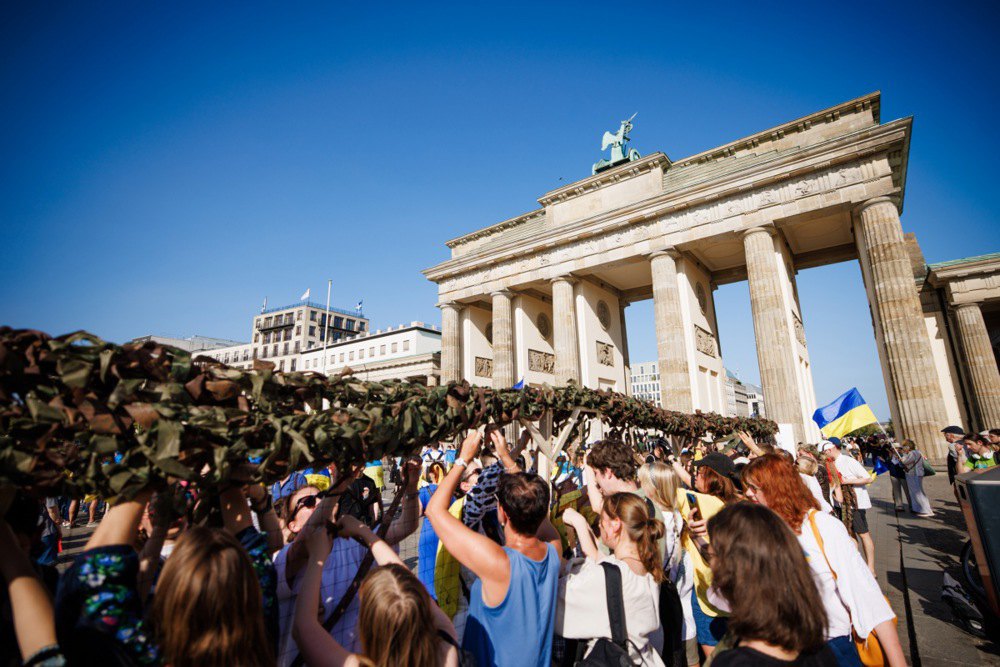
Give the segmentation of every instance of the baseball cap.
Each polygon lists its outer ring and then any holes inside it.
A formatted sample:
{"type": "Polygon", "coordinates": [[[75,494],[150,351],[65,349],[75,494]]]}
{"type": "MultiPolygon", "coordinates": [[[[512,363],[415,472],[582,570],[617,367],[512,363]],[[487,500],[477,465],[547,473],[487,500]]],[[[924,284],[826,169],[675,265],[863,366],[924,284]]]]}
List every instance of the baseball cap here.
{"type": "Polygon", "coordinates": [[[950,425],[940,431],[943,433],[964,436],[966,435],[964,431],[960,426],[950,425]]]}
{"type": "Polygon", "coordinates": [[[695,467],[705,466],[724,477],[734,478],[736,474],[735,466],[731,458],[719,452],[712,452],[707,454],[702,458],[694,462],[695,467]]]}
{"type": "Polygon", "coordinates": [[[829,440],[821,440],[819,448],[821,449],[819,450],[825,452],[834,449],[838,449],[838,446],[829,440]]]}
{"type": "Polygon", "coordinates": [[[840,438],[836,437],[832,437],[828,439],[828,441],[838,447],[842,447],[842,442],[840,438]]]}

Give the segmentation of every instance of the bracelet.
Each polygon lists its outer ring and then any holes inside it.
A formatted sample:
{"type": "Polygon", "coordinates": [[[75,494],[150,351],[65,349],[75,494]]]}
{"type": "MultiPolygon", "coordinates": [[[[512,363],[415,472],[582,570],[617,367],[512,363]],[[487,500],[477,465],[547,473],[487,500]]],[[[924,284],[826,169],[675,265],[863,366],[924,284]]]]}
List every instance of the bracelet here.
{"type": "Polygon", "coordinates": [[[456,467],[460,466],[465,467],[469,465],[469,462],[459,457],[455,460],[454,466],[456,467]]]}
{"type": "Polygon", "coordinates": [[[419,491],[414,491],[416,492],[411,492],[404,494],[404,499],[410,499],[415,498],[420,496],[419,491]]]}
{"type": "Polygon", "coordinates": [[[253,512],[259,515],[264,514],[271,510],[273,506],[269,495],[266,495],[264,500],[261,504],[255,503],[251,503],[250,506],[253,512]]]}

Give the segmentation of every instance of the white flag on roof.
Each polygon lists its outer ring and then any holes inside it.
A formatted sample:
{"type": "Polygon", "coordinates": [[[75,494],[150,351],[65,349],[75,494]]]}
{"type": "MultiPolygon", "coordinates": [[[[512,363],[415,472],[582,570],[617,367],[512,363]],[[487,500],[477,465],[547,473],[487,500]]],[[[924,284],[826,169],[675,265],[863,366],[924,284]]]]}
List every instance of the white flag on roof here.
{"type": "Polygon", "coordinates": [[[307,300],[309,297],[311,293],[311,288],[308,288],[302,295],[300,298],[302,300],[307,300]]]}

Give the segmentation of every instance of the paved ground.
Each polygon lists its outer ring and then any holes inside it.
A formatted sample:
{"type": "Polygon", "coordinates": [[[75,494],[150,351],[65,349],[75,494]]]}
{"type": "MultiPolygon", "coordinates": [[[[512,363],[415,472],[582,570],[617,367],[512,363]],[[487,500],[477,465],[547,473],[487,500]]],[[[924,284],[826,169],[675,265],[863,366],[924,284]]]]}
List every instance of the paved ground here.
{"type": "Polygon", "coordinates": [[[929,667],[959,665],[1000,665],[1000,646],[967,633],[954,621],[951,610],[941,599],[942,578],[945,571],[961,582],[959,554],[968,536],[963,517],[944,473],[925,479],[925,488],[935,513],[933,518],[923,519],[907,512],[896,513],[893,506],[889,478],[884,474],[870,487],[874,508],[869,514],[880,582],[899,618],[900,638],[910,663],[929,667]]]}
{"type": "MultiPolygon", "coordinates": [[[[942,577],[946,570],[958,581],[963,581],[959,568],[959,555],[967,536],[964,520],[944,473],[925,479],[925,487],[936,516],[924,520],[906,512],[896,513],[892,504],[889,478],[884,474],[870,488],[874,507],[869,513],[869,521],[875,546],[879,581],[899,619],[899,633],[908,660],[913,666],[1000,665],[1000,645],[968,634],[954,621],[951,610],[941,599],[942,577]]],[[[91,529],[78,527],[65,532],[63,560],[67,559],[83,547],[91,529]]],[[[417,532],[400,545],[400,554],[411,568],[416,564],[417,532]]],[[[386,493],[386,505],[391,501],[391,494],[386,493]]]]}

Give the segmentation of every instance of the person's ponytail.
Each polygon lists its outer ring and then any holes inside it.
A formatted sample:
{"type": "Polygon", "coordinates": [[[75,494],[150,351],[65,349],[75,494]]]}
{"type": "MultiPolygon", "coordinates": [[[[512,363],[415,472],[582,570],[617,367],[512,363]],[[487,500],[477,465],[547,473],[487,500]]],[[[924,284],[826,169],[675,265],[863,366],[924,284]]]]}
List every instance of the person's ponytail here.
{"type": "Polygon", "coordinates": [[[640,559],[649,574],[651,574],[657,583],[662,583],[665,578],[665,574],[662,562],[658,543],[665,535],[665,525],[661,520],[650,517],[644,523],[638,533],[638,539],[635,540],[640,559]]]}
{"type": "Polygon", "coordinates": [[[662,559],[657,542],[665,536],[665,526],[662,521],[651,516],[645,501],[634,493],[620,492],[606,498],[602,510],[610,517],[621,521],[623,531],[636,546],[640,560],[648,573],[653,576],[657,583],[662,583],[665,577],[662,559]]]}

